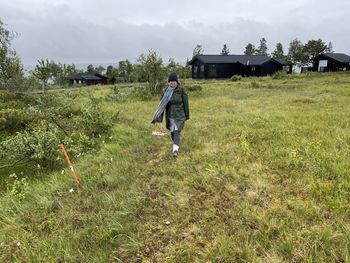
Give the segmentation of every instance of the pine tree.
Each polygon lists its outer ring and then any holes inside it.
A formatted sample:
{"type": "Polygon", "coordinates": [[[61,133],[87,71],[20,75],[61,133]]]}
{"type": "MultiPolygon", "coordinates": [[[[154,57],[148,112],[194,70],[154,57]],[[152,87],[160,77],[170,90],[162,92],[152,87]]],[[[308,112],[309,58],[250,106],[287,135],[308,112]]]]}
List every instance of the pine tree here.
{"type": "Polygon", "coordinates": [[[202,45],[198,45],[200,44],[196,45],[193,51],[193,57],[197,55],[202,55],[204,51],[202,47],[202,45]]]}
{"type": "Polygon", "coordinates": [[[251,55],[255,54],[256,50],[255,46],[253,44],[249,43],[248,43],[245,48],[244,54],[247,55],[251,55]]]}
{"type": "Polygon", "coordinates": [[[276,58],[285,59],[285,57],[283,49],[283,45],[281,43],[277,43],[276,46],[276,48],[272,54],[273,57],[276,58]]]}
{"type": "Polygon", "coordinates": [[[221,52],[221,55],[228,55],[230,51],[229,50],[227,46],[227,44],[224,44],[223,48],[221,52]]]}
{"type": "Polygon", "coordinates": [[[334,53],[333,48],[332,42],[329,42],[326,52],[330,53],[334,53]]]}
{"type": "Polygon", "coordinates": [[[265,38],[264,37],[260,40],[260,44],[257,50],[256,49],[256,54],[261,55],[268,55],[267,50],[268,52],[267,42],[265,38]]]}

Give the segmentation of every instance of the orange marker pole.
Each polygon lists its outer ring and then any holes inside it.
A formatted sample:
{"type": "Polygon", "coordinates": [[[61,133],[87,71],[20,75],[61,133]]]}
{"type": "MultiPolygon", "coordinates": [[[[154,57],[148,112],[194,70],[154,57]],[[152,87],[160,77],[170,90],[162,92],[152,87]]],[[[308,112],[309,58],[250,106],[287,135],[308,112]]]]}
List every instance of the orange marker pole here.
{"type": "Polygon", "coordinates": [[[62,152],[63,152],[68,163],[73,174],[74,180],[74,184],[77,185],[78,185],[79,181],[78,183],[78,178],[75,172],[71,162],[65,148],[64,144],[60,144],[60,146],[62,150],[62,152]]]}

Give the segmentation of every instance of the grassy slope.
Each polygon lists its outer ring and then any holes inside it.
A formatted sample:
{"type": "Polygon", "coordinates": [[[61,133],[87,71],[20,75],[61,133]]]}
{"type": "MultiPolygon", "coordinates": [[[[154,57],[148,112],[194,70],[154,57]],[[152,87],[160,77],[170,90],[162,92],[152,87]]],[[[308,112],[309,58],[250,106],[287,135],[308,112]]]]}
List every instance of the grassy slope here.
{"type": "MultiPolygon", "coordinates": [[[[187,123],[183,134],[179,157],[176,161],[170,155],[171,139],[152,137],[149,121],[157,101],[122,103],[106,102],[105,106],[110,111],[121,110],[121,120],[113,129],[112,139],[105,138],[105,145],[98,155],[85,157],[75,164],[81,183],[76,192],[70,193],[72,179],[68,169],[62,175],[60,171],[47,178],[30,183],[27,196],[21,204],[8,194],[0,198],[0,261],[37,262],[103,262],[107,261],[126,262],[350,262],[349,200],[350,196],[349,162],[350,76],[343,74],[299,76],[278,80],[268,78],[243,80],[238,82],[220,81],[199,82],[204,88],[202,93],[190,93],[191,120],[187,123]]],[[[108,91],[96,91],[95,95],[104,96],[108,91]]]]}

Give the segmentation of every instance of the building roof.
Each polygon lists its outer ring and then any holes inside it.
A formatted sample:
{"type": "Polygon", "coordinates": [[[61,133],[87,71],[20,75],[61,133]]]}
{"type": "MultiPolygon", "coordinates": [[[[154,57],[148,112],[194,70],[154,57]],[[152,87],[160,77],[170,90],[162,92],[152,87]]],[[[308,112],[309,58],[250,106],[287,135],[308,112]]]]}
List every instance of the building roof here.
{"type": "Polygon", "coordinates": [[[98,73],[79,73],[75,75],[70,78],[72,80],[100,80],[108,78],[98,73]]]}
{"type": "Polygon", "coordinates": [[[202,61],[200,62],[204,63],[240,63],[244,65],[250,65],[255,66],[262,65],[270,61],[273,61],[279,64],[285,65],[289,64],[284,61],[285,60],[270,57],[265,55],[197,55],[192,58],[192,60],[188,62],[191,64],[196,60],[202,61]]]}
{"type": "Polygon", "coordinates": [[[325,53],[320,55],[321,56],[325,56],[323,57],[329,58],[333,60],[337,61],[341,63],[350,63],[350,56],[347,55],[343,53],[325,53]]]}

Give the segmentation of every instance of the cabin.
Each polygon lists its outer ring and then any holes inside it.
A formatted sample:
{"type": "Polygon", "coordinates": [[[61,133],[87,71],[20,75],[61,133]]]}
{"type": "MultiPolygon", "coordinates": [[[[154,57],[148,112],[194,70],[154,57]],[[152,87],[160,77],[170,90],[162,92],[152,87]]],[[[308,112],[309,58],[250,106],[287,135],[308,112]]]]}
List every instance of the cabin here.
{"type": "Polygon", "coordinates": [[[87,72],[89,73],[80,73],[70,77],[70,83],[73,84],[94,85],[99,84],[107,84],[108,82],[108,78],[98,73],[91,73],[87,72]]]}
{"type": "Polygon", "coordinates": [[[189,63],[192,67],[192,79],[225,79],[230,78],[234,75],[248,76],[269,76],[275,73],[275,72],[284,70],[288,73],[292,73],[292,65],[281,59],[271,57],[264,55],[195,55],[189,63]]]}
{"type": "Polygon", "coordinates": [[[330,72],[345,71],[349,71],[350,69],[350,56],[347,55],[343,53],[325,53],[319,55],[315,57],[313,65],[313,71],[320,72],[330,72]]]}

